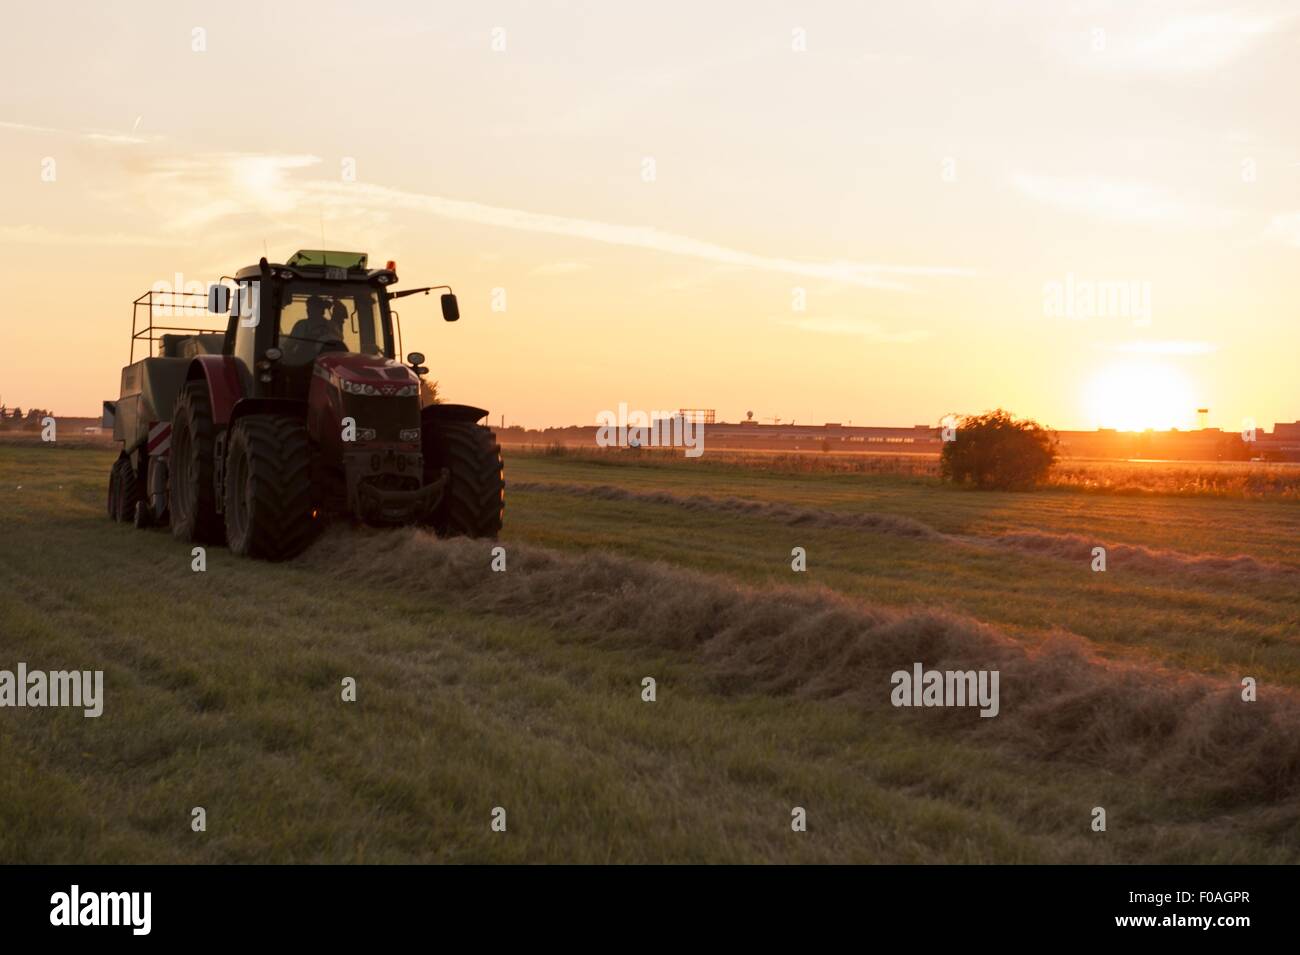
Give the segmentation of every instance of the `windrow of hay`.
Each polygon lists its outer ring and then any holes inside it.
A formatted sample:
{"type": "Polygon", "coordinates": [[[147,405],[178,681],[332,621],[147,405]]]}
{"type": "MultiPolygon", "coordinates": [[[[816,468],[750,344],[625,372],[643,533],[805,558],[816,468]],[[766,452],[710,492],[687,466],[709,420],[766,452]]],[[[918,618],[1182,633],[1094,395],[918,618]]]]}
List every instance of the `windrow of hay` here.
{"type": "Polygon", "coordinates": [[[852,513],[800,507],[788,504],[757,501],[734,497],[713,497],[705,495],[679,495],[668,492],[650,491],[635,491],[610,485],[587,485],[552,482],[512,482],[511,489],[515,491],[549,492],[608,500],[670,505],[692,510],[761,517],[792,525],[834,528],[859,528],[892,535],[925,539],[941,539],[944,535],[920,521],[903,516],[867,513],[852,513]]]}
{"type": "Polygon", "coordinates": [[[1300,577],[1299,569],[1245,555],[1191,554],[1065,534],[1024,531],[988,537],[946,534],[907,516],[807,508],[794,505],[706,495],[682,495],[660,491],[636,491],[610,485],[587,485],[557,482],[513,482],[513,491],[556,493],[614,501],[631,501],[725,514],[741,514],[798,526],[826,528],[854,528],[892,535],[971,546],[1002,546],[1090,566],[1094,546],[1105,546],[1108,570],[1126,570],[1146,574],[1221,574],[1244,578],[1300,577]]]}
{"type": "Polygon", "coordinates": [[[1300,584],[1300,570],[1247,555],[1190,554],[1121,543],[1109,543],[1072,534],[1055,534],[1039,532],[1015,532],[988,538],[975,540],[1087,564],[1092,558],[1093,548],[1104,545],[1108,569],[1122,568],[1140,573],[1205,575],[1210,574],[1224,574],[1242,577],[1295,577],[1300,584]]]}
{"type": "Polygon", "coordinates": [[[1250,817],[1273,832],[1300,836],[1300,698],[1285,689],[1264,685],[1258,702],[1242,702],[1236,679],[1214,679],[1099,659],[1085,640],[1067,633],[1048,633],[1038,644],[1024,644],[979,621],[940,612],[895,610],[868,606],[823,589],[749,588],[719,578],[605,553],[572,554],[509,543],[507,572],[490,571],[492,542],[438,539],[425,532],[410,529],[385,533],[334,531],[301,558],[310,568],[343,587],[392,587],[441,605],[548,625],[565,639],[614,648],[677,652],[697,663],[716,692],[838,699],[880,719],[897,720],[1036,759],[1097,766],[1160,784],[1200,807],[1265,809],[1250,817]],[[1000,715],[984,719],[972,708],[892,708],[890,674],[911,668],[915,661],[938,670],[999,670],[1000,715]]]}
{"type": "Polygon", "coordinates": [[[763,472],[777,474],[846,474],[926,478],[938,478],[939,454],[838,452],[788,450],[732,449],[710,447],[707,456],[700,458],[686,458],[681,448],[665,447],[654,448],[602,447],[586,444],[542,443],[512,443],[506,438],[502,447],[509,456],[558,458],[599,466],[618,467],[714,469],[736,472],[763,472]]]}

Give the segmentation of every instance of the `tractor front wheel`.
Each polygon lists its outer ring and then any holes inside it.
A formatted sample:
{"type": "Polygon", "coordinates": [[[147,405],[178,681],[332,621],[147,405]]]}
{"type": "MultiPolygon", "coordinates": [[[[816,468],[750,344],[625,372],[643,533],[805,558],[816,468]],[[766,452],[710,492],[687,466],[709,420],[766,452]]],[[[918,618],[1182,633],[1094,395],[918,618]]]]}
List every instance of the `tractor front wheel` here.
{"type": "Polygon", "coordinates": [[[304,423],[296,419],[273,415],[250,414],[238,420],[231,431],[225,476],[225,527],[229,547],[237,554],[272,560],[283,560],[297,555],[311,542],[316,526],[314,518],[310,477],[311,459],[307,431],[304,423]]]}
{"type": "Polygon", "coordinates": [[[426,439],[425,452],[426,483],[437,478],[445,467],[450,474],[441,500],[428,521],[439,536],[466,536],[480,538],[495,538],[502,528],[505,498],[504,470],[500,447],[492,430],[488,427],[465,421],[440,421],[435,423],[426,439]]]}

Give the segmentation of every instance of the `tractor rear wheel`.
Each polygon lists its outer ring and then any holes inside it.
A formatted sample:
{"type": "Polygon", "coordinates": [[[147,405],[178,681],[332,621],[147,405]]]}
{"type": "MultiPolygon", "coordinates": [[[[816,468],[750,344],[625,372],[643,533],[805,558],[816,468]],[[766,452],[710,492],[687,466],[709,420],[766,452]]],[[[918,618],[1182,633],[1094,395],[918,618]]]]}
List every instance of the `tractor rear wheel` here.
{"type": "Polygon", "coordinates": [[[480,538],[495,538],[502,528],[505,498],[504,471],[500,447],[492,430],[488,427],[465,421],[434,422],[430,443],[425,448],[425,483],[437,479],[444,467],[450,472],[441,502],[434,510],[429,521],[439,536],[466,536],[480,538]]]}
{"type": "Polygon", "coordinates": [[[172,533],[177,539],[195,543],[215,543],[220,541],[222,529],[216,506],[214,482],[214,427],[206,382],[199,380],[186,383],[177,400],[173,414],[168,487],[168,508],[170,512],[172,533]]]}
{"type": "Polygon", "coordinates": [[[310,476],[311,455],[306,426],[301,420],[275,415],[250,414],[238,420],[231,432],[226,470],[224,511],[227,541],[232,551],[238,554],[272,560],[283,560],[297,555],[311,542],[315,529],[310,476]]]}

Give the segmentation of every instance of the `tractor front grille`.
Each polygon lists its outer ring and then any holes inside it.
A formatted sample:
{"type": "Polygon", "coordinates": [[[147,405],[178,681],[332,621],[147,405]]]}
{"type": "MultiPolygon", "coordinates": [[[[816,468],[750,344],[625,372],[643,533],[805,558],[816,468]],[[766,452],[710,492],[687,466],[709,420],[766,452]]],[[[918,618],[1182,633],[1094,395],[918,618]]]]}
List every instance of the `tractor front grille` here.
{"type": "Polygon", "coordinates": [[[420,410],[418,398],[406,398],[344,394],[342,398],[343,415],[352,417],[356,423],[358,434],[366,433],[365,440],[386,443],[418,443],[418,431],[420,427],[420,410]],[[417,436],[414,440],[409,440],[409,435],[413,431],[417,436]],[[403,441],[403,431],[408,432],[408,440],[403,441]]]}

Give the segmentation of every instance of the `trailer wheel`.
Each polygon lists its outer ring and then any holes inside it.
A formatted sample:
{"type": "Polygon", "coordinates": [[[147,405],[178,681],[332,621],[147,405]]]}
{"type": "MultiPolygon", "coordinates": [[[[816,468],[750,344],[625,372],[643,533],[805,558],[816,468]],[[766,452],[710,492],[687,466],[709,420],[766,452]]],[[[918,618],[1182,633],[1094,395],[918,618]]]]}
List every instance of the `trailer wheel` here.
{"type": "Polygon", "coordinates": [[[205,381],[190,381],[182,388],[173,413],[168,496],[172,533],[179,540],[196,543],[219,543],[222,531],[221,521],[216,509],[214,482],[214,431],[210,402],[205,381]]]}
{"type": "Polygon", "coordinates": [[[434,510],[429,522],[439,536],[466,536],[480,538],[495,538],[502,528],[505,498],[504,470],[500,447],[491,429],[471,422],[457,421],[440,421],[432,424],[432,432],[425,448],[425,482],[436,479],[443,467],[449,470],[449,478],[441,502],[434,510]]]}
{"type": "Polygon", "coordinates": [[[109,519],[115,522],[119,520],[120,484],[120,470],[119,465],[122,458],[118,458],[110,470],[107,498],[107,512],[109,519]]]}
{"type": "Polygon", "coordinates": [[[310,475],[311,455],[306,426],[301,420],[275,415],[250,414],[238,420],[231,432],[226,468],[225,527],[229,546],[237,554],[272,560],[283,560],[297,555],[311,542],[315,531],[310,475]]]}
{"type": "Polygon", "coordinates": [[[129,457],[124,454],[117,461],[115,468],[118,472],[117,493],[117,512],[114,520],[121,522],[134,522],[136,503],[142,499],[141,486],[129,457]]]}

